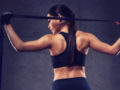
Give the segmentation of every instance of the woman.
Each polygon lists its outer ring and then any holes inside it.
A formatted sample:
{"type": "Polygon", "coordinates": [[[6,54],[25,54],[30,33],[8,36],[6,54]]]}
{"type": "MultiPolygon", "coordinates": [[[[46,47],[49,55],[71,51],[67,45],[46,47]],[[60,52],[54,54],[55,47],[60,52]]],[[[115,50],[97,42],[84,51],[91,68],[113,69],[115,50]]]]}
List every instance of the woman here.
{"type": "MultiPolygon", "coordinates": [[[[37,40],[31,41],[23,42],[15,32],[9,21],[10,21],[11,14],[9,14],[8,17],[4,15],[3,14],[3,18],[2,22],[3,24],[9,39],[15,50],[19,52],[30,51],[34,51],[38,50],[49,49],[52,60],[54,73],[54,77],[53,81],[52,90],[91,90],[91,87],[89,86],[85,72],[85,57],[88,53],[88,49],[89,47],[92,48],[97,51],[108,54],[112,55],[116,55],[119,52],[120,48],[120,37],[113,45],[109,45],[101,41],[95,36],[93,34],[84,32],[80,30],[76,30],[75,27],[75,21],[65,20],[56,20],[50,19],[48,20],[49,22],[48,28],[51,30],[52,34],[49,34],[45,35],[37,40]]],[[[67,6],[63,5],[54,5],[49,11],[47,15],[47,16],[52,17],[60,17],[58,18],[64,17],[75,18],[75,16],[74,14],[67,6]]]]}

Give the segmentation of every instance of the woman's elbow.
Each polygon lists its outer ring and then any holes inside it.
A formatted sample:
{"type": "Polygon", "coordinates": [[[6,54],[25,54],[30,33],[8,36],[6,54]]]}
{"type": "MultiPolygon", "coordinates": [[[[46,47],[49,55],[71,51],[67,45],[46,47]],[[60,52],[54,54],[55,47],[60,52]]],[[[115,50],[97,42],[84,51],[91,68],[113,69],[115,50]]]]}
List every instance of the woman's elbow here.
{"type": "Polygon", "coordinates": [[[120,50],[113,55],[118,56],[120,54],[120,50]]]}
{"type": "Polygon", "coordinates": [[[111,53],[111,55],[116,56],[117,56],[116,53],[111,53]]]}
{"type": "Polygon", "coordinates": [[[18,47],[14,48],[16,52],[23,52],[24,51],[23,46],[24,45],[19,45],[18,47]]]}
{"type": "Polygon", "coordinates": [[[111,53],[113,56],[118,56],[118,55],[120,52],[120,51],[113,49],[112,48],[111,53]]]}
{"type": "Polygon", "coordinates": [[[14,49],[15,51],[21,53],[19,52],[23,52],[22,48],[16,48],[14,49]]]}
{"type": "Polygon", "coordinates": [[[17,50],[15,51],[20,53],[24,51],[20,49],[15,49],[17,50]]]}

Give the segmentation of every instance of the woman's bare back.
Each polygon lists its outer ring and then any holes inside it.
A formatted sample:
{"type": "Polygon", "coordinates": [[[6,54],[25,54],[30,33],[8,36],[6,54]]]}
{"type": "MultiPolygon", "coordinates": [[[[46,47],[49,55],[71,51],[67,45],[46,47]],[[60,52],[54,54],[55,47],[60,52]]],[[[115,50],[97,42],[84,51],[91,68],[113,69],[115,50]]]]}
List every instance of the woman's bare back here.
{"type": "MultiPolygon", "coordinates": [[[[55,68],[54,71],[54,80],[59,79],[66,78],[81,77],[86,77],[85,72],[85,67],[83,66],[76,66],[68,67],[64,66],[66,67],[55,68]]],[[[66,49],[67,43],[66,45],[66,40],[64,38],[61,34],[57,34],[54,36],[53,43],[54,43],[52,48],[50,50],[50,54],[51,56],[55,56],[61,54],[66,49]]],[[[77,50],[81,52],[86,55],[87,55],[88,51],[88,41],[86,35],[85,37],[85,33],[81,31],[77,31],[76,34],[76,44],[77,50]]]]}

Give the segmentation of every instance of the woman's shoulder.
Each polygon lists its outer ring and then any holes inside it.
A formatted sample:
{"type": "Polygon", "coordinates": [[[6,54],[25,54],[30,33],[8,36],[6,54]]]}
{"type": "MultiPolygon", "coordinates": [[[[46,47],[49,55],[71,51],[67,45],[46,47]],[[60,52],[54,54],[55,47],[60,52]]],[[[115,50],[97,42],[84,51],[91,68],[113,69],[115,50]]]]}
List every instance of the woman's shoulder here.
{"type": "Polygon", "coordinates": [[[60,38],[60,34],[46,34],[45,36],[51,40],[53,40],[53,41],[60,38]]]}
{"type": "Polygon", "coordinates": [[[77,35],[90,36],[94,34],[87,32],[86,32],[82,30],[78,30],[76,31],[76,35],[77,35]]]}
{"type": "Polygon", "coordinates": [[[82,35],[86,36],[87,35],[90,33],[80,30],[77,30],[76,33],[77,36],[82,35]]]}

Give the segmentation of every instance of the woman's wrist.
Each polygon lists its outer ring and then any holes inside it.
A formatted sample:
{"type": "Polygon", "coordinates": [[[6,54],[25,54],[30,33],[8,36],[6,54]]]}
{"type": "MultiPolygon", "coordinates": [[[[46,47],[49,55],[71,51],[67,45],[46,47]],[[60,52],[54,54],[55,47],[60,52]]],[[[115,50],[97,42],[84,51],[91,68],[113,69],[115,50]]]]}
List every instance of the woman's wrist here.
{"type": "Polygon", "coordinates": [[[117,53],[116,52],[116,56],[120,54],[120,38],[118,39],[119,43],[119,49],[117,53]]]}

